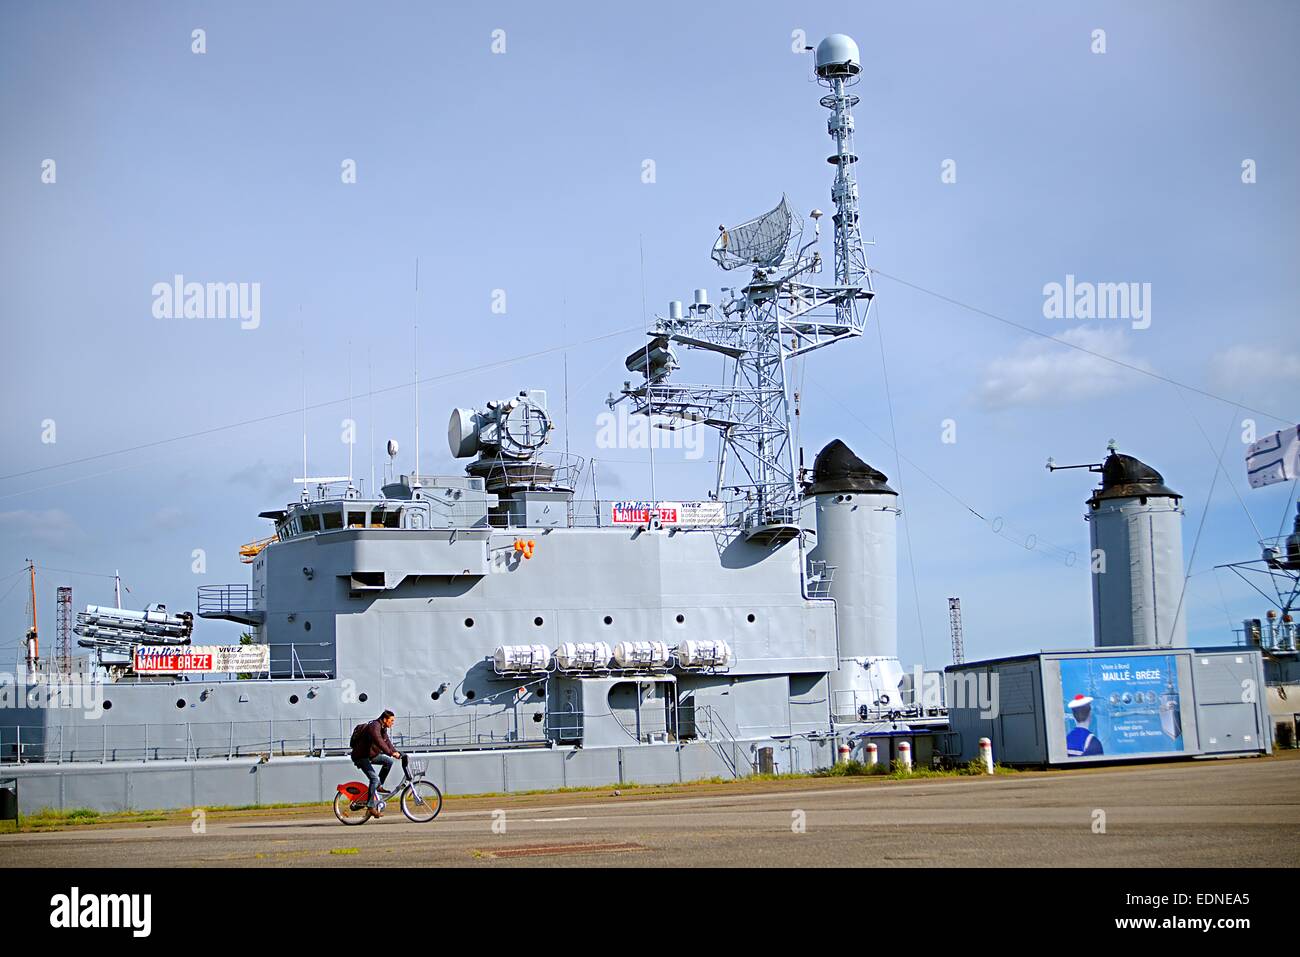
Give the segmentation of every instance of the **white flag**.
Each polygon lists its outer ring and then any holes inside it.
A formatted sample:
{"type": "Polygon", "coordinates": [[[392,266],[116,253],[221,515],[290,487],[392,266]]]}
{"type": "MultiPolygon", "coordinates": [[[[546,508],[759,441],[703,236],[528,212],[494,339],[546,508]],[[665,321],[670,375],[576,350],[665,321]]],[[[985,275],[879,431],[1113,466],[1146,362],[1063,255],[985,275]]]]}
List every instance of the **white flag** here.
{"type": "Polygon", "coordinates": [[[1300,473],[1300,425],[1263,437],[1248,447],[1246,462],[1249,484],[1255,488],[1295,479],[1300,473]]]}

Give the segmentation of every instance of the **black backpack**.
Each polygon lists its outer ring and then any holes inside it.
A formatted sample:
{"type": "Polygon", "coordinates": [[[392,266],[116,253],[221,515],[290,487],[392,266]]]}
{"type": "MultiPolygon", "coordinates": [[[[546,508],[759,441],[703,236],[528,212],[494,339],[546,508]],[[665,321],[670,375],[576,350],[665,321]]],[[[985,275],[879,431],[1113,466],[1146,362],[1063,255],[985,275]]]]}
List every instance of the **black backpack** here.
{"type": "Polygon", "coordinates": [[[350,747],[354,752],[367,744],[369,722],[363,722],[355,727],[351,735],[350,742],[350,747]]]}

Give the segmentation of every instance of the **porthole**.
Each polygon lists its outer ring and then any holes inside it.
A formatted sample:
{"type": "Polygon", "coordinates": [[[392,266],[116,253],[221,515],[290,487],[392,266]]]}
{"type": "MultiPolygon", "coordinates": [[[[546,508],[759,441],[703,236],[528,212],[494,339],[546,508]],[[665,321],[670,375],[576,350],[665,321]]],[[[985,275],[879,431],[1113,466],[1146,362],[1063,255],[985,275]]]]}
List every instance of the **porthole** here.
{"type": "Polygon", "coordinates": [[[545,687],[538,687],[535,691],[535,695],[539,700],[545,698],[545,687]]]}
{"type": "Polygon", "coordinates": [[[612,625],[614,619],[609,615],[605,615],[603,621],[606,626],[612,625]]]}
{"type": "Polygon", "coordinates": [[[438,691],[433,691],[431,694],[431,699],[435,701],[439,700],[441,693],[438,691]]]}
{"type": "Polygon", "coordinates": [[[753,613],[747,614],[747,620],[749,623],[753,623],[756,621],[756,617],[753,613]]]}
{"type": "Polygon", "coordinates": [[[681,613],[677,614],[675,619],[678,624],[682,624],[685,620],[685,616],[681,613]]]}
{"type": "Polygon", "coordinates": [[[473,690],[468,690],[465,695],[467,700],[473,700],[476,696],[476,692],[473,690]]]}
{"type": "Polygon", "coordinates": [[[105,700],[102,706],[104,710],[111,710],[113,704],[111,700],[105,700]]]}
{"type": "Polygon", "coordinates": [[[176,706],[178,709],[182,709],[186,707],[186,700],[183,698],[181,698],[176,700],[176,706]]]}
{"type": "Polygon", "coordinates": [[[362,692],[358,697],[358,702],[365,703],[368,699],[368,694],[362,692]]]}
{"type": "Polygon", "coordinates": [[[295,694],[289,697],[289,703],[292,705],[296,705],[299,701],[299,697],[295,694]]]}
{"type": "Polygon", "coordinates": [[[464,625],[466,628],[470,628],[474,627],[475,622],[472,617],[467,617],[464,621],[464,625]]]}
{"type": "Polygon", "coordinates": [[[542,722],[543,716],[541,712],[533,713],[533,722],[538,723],[542,722]]]}
{"type": "Polygon", "coordinates": [[[534,618],[534,625],[540,627],[543,625],[544,621],[542,617],[539,616],[534,618]]]}
{"type": "Polygon", "coordinates": [[[312,626],[310,621],[304,621],[304,630],[309,632],[311,630],[312,626]]]}

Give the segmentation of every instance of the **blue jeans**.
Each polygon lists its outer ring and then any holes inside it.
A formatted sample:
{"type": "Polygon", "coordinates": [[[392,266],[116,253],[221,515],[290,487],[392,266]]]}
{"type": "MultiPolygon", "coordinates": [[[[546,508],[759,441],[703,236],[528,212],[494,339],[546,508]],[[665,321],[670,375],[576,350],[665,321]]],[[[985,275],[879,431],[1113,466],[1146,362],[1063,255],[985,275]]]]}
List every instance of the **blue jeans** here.
{"type": "Polygon", "coordinates": [[[354,761],[355,766],[364,772],[369,782],[368,803],[369,808],[376,808],[378,803],[377,796],[377,791],[383,784],[391,770],[393,763],[393,759],[387,755],[382,753],[371,759],[360,761],[354,761]],[[375,764],[380,765],[380,770],[376,771],[375,764]]]}

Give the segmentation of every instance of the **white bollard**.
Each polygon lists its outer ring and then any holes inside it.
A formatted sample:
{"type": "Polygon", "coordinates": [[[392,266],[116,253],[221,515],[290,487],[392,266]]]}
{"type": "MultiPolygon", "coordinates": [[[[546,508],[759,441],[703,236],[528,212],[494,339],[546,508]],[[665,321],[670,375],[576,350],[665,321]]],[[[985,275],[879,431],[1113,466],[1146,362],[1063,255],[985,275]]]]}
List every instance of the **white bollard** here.
{"type": "Polygon", "coordinates": [[[847,742],[841,742],[838,747],[837,752],[837,763],[843,764],[848,762],[851,755],[851,748],[847,742]]]}
{"type": "Polygon", "coordinates": [[[913,766],[911,746],[909,742],[905,741],[900,741],[898,745],[898,752],[899,760],[905,769],[910,772],[913,766]]]}
{"type": "Polygon", "coordinates": [[[987,737],[983,737],[979,739],[979,757],[985,767],[987,774],[994,774],[994,765],[991,746],[991,740],[987,737]]]}
{"type": "Polygon", "coordinates": [[[873,767],[878,765],[878,747],[876,743],[872,742],[866,745],[866,764],[873,767]]]}

